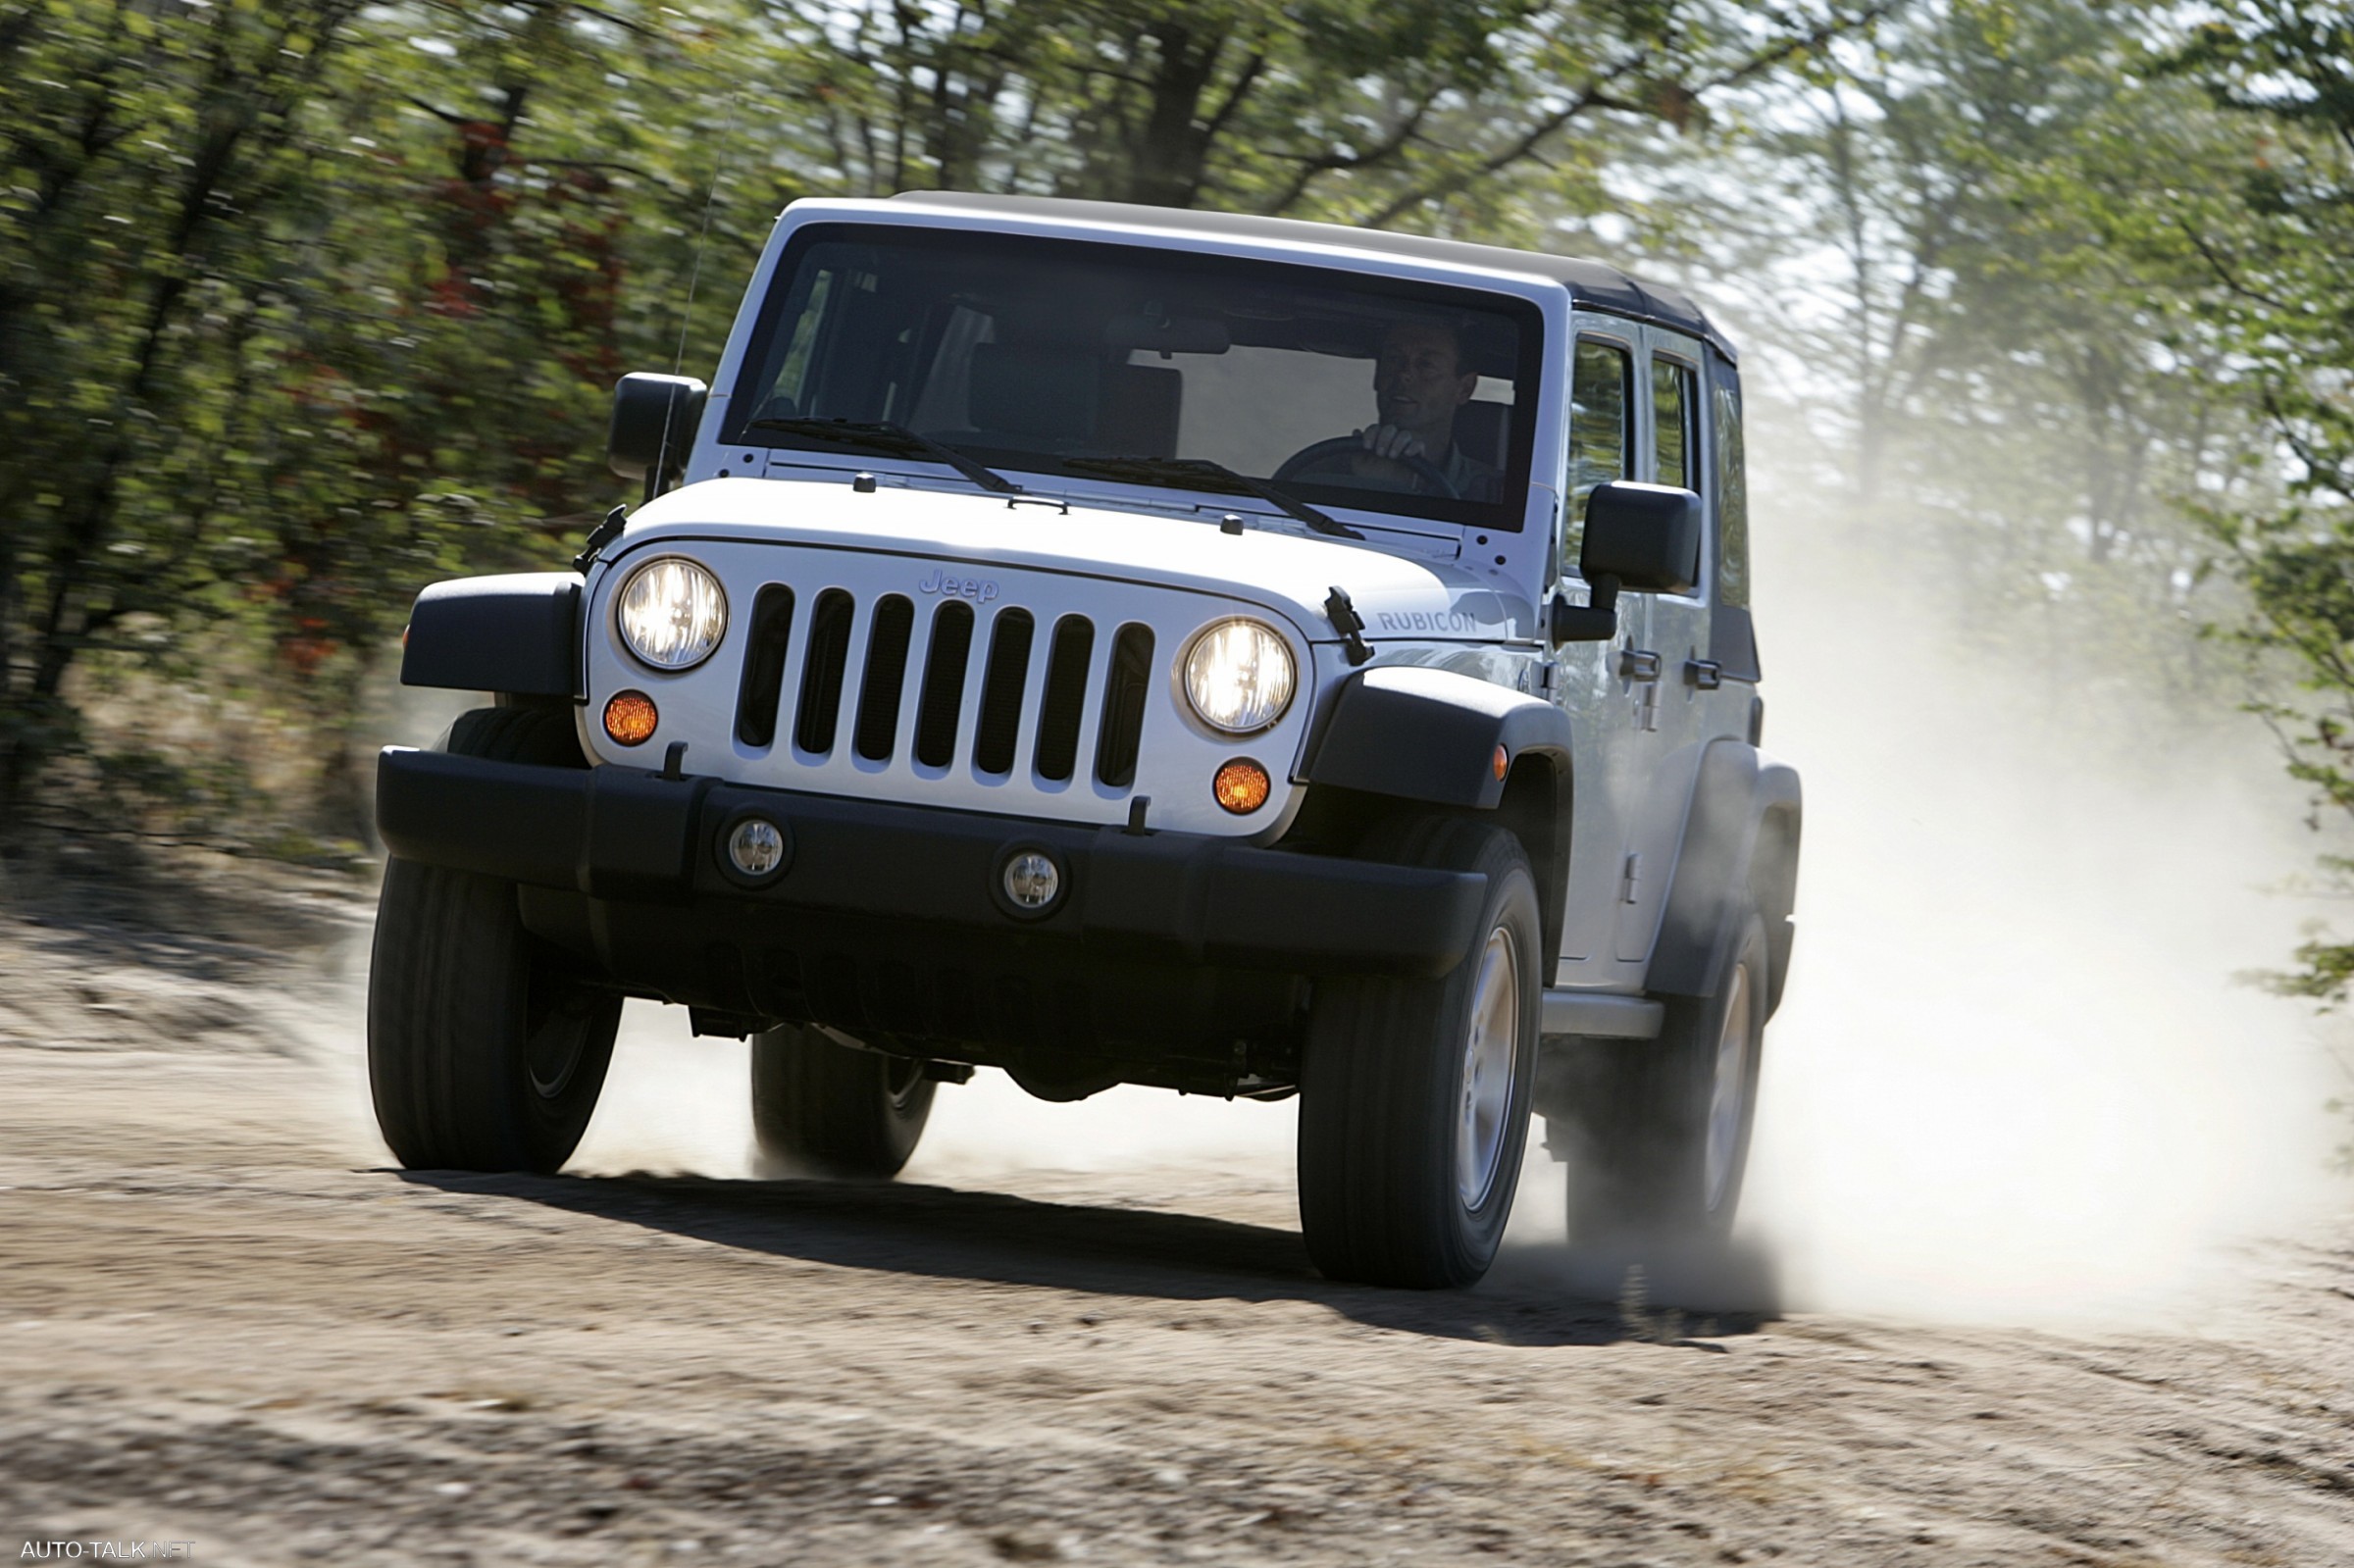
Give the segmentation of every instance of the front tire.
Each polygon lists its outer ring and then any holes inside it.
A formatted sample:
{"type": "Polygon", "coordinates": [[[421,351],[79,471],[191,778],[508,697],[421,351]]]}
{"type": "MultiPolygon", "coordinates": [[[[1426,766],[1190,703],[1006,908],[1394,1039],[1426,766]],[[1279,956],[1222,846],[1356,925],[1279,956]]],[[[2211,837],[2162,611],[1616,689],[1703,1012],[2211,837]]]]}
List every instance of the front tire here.
{"type": "Polygon", "coordinates": [[[887,1179],[898,1173],[914,1150],[926,1125],[937,1087],[920,1061],[844,1046],[816,1032],[787,1026],[763,1033],[752,1041],[750,1074],[755,1139],[763,1164],[802,1174],[842,1178],[887,1179]]]}
{"type": "Polygon", "coordinates": [[[1510,1210],[1526,1138],[1541,997],[1541,930],[1534,879],[1519,843],[1502,829],[1463,818],[1430,817],[1392,825],[1368,852],[1399,863],[1483,873],[1489,892],[1471,946],[1453,972],[1435,981],[1345,977],[1319,983],[1303,1061],[1298,1155],[1302,1229],[1312,1260],[1331,1279],[1405,1288],[1452,1288],[1474,1283],[1492,1264],[1510,1210]]]}
{"type": "Polygon", "coordinates": [[[1556,1152],[1565,1154],[1569,1238],[1580,1244],[1634,1239],[1674,1243],[1716,1239],[1728,1233],[1738,1208],[1753,1133],[1766,1001],[1767,950],[1764,923],[1754,912],[1746,915],[1738,941],[1710,997],[1668,998],[1662,1036],[1651,1041],[1586,1041],[1565,1088],[1566,1114],[1549,1128],[1556,1152]]]}
{"type": "MultiPolygon", "coordinates": [[[[575,1150],[601,1092],[619,1021],[621,997],[584,985],[522,925],[512,883],[393,857],[386,865],[375,934],[368,1007],[368,1061],[373,1101],[383,1137],[403,1167],[553,1173],[575,1150]]],[[[471,756],[560,766],[585,766],[567,709],[498,708],[470,711],[453,725],[440,749],[471,756]]]]}

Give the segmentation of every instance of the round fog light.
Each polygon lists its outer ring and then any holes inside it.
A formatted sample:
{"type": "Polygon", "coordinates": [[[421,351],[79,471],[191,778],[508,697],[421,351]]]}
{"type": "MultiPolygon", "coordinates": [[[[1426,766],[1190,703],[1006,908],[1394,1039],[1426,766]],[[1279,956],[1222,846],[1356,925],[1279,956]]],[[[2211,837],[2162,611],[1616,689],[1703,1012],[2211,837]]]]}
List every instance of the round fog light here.
{"type": "Polygon", "coordinates": [[[1040,851],[1019,852],[1008,859],[1001,873],[1001,883],[1005,896],[1017,910],[1027,913],[1043,912],[1056,900],[1060,892],[1061,873],[1051,857],[1040,851]]]}
{"type": "Polygon", "coordinates": [[[746,879],[763,879],[774,873],[784,862],[786,847],[784,834],[777,824],[767,819],[755,816],[745,818],[737,824],[728,836],[726,848],[729,859],[735,870],[746,879]]]}

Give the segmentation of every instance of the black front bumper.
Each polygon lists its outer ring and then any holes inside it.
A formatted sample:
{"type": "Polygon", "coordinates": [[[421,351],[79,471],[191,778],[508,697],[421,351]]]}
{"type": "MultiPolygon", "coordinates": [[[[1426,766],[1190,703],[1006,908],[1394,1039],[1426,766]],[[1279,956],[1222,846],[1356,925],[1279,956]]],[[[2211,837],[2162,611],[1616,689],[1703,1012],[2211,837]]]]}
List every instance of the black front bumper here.
{"type": "MultiPolygon", "coordinates": [[[[1486,892],[1484,876],[1268,850],[1199,835],[1059,825],[743,786],[706,778],[674,778],[609,766],[581,771],[390,747],[380,756],[377,812],[381,835],[393,855],[632,908],[642,918],[732,928],[759,922],[763,913],[843,918],[844,931],[881,922],[898,934],[925,927],[1130,963],[1309,975],[1362,972],[1433,977],[1450,971],[1468,950],[1486,892]],[[786,871],[765,886],[742,886],[723,870],[721,833],[747,810],[784,825],[792,850],[786,871]],[[1040,847],[1060,861],[1068,885],[1049,914],[1024,918],[1000,903],[997,887],[1007,856],[1040,847]]],[[[630,980],[631,958],[603,940],[601,957],[630,980]]]]}

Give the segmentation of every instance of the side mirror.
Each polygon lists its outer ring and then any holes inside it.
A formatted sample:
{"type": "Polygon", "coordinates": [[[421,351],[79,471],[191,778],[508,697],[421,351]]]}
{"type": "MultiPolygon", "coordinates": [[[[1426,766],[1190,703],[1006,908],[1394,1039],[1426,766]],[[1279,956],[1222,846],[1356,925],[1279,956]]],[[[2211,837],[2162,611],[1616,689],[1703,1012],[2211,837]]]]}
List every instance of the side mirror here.
{"type": "Polygon", "coordinates": [[[644,481],[647,500],[657,494],[684,466],[703,410],[708,386],[697,379],[666,375],[636,373],[624,376],[617,385],[608,438],[608,465],[619,478],[644,481]]]}
{"type": "Polygon", "coordinates": [[[1705,517],[1699,495],[1687,488],[1617,481],[1598,485],[1588,501],[1579,571],[1590,583],[1603,577],[1616,578],[1621,590],[1689,593],[1698,582],[1705,517]]]}
{"type": "Polygon", "coordinates": [[[1688,593],[1698,584],[1705,517],[1700,497],[1688,488],[1616,481],[1597,486],[1588,500],[1579,568],[1590,588],[1590,604],[1576,607],[1557,598],[1551,612],[1553,641],[1609,640],[1617,635],[1616,597],[1621,590],[1688,593]]]}

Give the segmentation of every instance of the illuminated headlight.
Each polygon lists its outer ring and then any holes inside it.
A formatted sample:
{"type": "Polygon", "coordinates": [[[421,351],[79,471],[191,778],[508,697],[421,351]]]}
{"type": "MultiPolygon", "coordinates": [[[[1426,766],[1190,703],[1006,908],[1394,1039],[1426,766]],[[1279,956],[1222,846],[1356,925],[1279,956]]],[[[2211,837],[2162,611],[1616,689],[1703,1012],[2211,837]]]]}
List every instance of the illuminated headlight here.
{"type": "Polygon", "coordinates": [[[1289,646],[1272,629],[1254,621],[1235,619],[1214,624],[1198,636],[1185,658],[1184,684],[1188,700],[1202,720],[1216,730],[1235,734],[1252,733],[1273,725],[1285,713],[1295,688],[1296,667],[1289,646]]]}
{"type": "Polygon", "coordinates": [[[669,557],[648,562],[635,570],[623,586],[617,602],[617,622],[624,642],[634,656],[658,671],[682,671],[699,663],[710,655],[723,637],[727,620],[726,597],[716,578],[704,568],[684,558],[669,557]]]}

